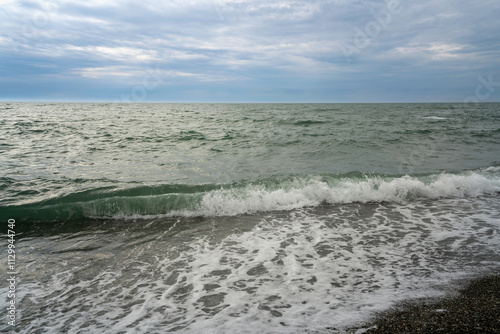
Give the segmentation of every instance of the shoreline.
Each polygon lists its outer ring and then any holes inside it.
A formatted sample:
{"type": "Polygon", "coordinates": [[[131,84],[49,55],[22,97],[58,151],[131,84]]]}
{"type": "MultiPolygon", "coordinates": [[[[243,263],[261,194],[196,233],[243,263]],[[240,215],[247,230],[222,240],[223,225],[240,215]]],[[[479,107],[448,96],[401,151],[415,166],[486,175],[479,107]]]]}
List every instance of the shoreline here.
{"type": "Polygon", "coordinates": [[[399,303],[390,309],[375,316],[373,320],[362,325],[348,330],[349,334],[381,334],[406,333],[500,333],[500,272],[497,272],[466,280],[455,291],[450,293],[445,297],[403,302],[399,303]]]}

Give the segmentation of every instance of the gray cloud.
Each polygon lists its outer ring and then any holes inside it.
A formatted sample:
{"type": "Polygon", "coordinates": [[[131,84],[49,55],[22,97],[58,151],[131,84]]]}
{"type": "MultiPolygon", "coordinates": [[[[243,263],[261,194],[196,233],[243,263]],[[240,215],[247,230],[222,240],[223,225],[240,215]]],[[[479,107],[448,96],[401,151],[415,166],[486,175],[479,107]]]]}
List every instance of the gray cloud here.
{"type": "MultiPolygon", "coordinates": [[[[1,87],[36,76],[41,85],[59,87],[58,80],[72,87],[72,98],[113,100],[118,93],[142,80],[146,66],[160,67],[164,80],[151,96],[166,96],[160,92],[172,92],[174,83],[179,96],[188,96],[187,91],[203,91],[210,97],[210,87],[207,82],[218,82],[217,91],[226,90],[232,100],[246,95],[256,100],[273,98],[267,92],[275,92],[279,100],[295,99],[297,87],[313,101],[342,101],[438,99],[441,95],[458,101],[474,85],[477,75],[493,73],[498,69],[500,42],[497,36],[500,26],[497,19],[500,8],[498,1],[485,1],[474,3],[456,0],[411,2],[394,0],[378,1],[317,0],[308,2],[288,0],[268,1],[179,0],[162,3],[146,0],[140,2],[95,0],[89,1],[44,1],[40,2],[0,0],[2,4],[0,44],[3,59],[1,87]],[[102,94],[83,90],[78,94],[79,88],[87,85],[101,87],[102,94]],[[10,71],[12,67],[20,68],[15,74],[10,71]],[[428,92],[437,83],[436,91],[428,92]]],[[[0,99],[8,99],[10,95],[0,95],[0,99]]]]}

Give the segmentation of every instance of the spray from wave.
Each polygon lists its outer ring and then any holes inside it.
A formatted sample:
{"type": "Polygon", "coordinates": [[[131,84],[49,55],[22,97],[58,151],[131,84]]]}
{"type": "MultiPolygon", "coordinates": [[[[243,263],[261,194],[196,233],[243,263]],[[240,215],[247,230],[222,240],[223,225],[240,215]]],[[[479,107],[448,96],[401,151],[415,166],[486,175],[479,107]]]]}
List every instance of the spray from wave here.
{"type": "Polygon", "coordinates": [[[100,219],[146,219],[166,217],[225,216],[294,209],[329,204],[333,205],[339,203],[395,202],[400,203],[423,199],[475,197],[500,192],[500,167],[492,167],[484,169],[460,173],[447,173],[413,176],[403,176],[365,175],[357,172],[345,174],[278,177],[263,180],[239,182],[228,185],[210,185],[190,186],[186,185],[164,186],[165,193],[156,187],[150,191],[150,195],[145,187],[99,192],[97,191],[83,194],[71,194],[59,199],[27,205],[6,207],[4,211],[11,217],[27,221],[64,221],[87,218],[100,219]]]}

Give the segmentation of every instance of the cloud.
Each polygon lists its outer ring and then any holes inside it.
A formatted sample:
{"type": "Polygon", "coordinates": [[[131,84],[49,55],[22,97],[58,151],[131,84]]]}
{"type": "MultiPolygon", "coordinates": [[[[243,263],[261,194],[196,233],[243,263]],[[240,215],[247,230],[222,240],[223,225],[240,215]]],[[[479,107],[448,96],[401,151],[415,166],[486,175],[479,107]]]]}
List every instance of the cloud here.
{"type": "Polygon", "coordinates": [[[416,57],[427,57],[434,60],[446,60],[450,58],[458,58],[464,55],[457,52],[465,48],[464,46],[457,44],[433,43],[429,45],[412,46],[404,47],[399,47],[395,48],[395,51],[403,55],[408,55],[416,57]]]}
{"type": "MultiPolygon", "coordinates": [[[[499,68],[500,41],[497,36],[500,26],[495,13],[500,12],[500,2],[489,0],[472,3],[460,0],[410,2],[402,0],[314,0],[310,1],[286,0],[269,1],[259,0],[175,0],[163,2],[148,0],[140,1],[83,0],[3,1],[0,22],[1,72],[5,85],[20,79],[8,68],[23,67],[22,76],[37,75],[49,82],[63,77],[78,95],[79,80],[89,80],[103,87],[102,91],[113,91],[125,83],[141,82],[146,67],[158,67],[166,77],[164,83],[181,82],[189,91],[226,90],[227,94],[257,96],[263,92],[279,91],[279,99],[300,87],[311,99],[336,101],[340,97],[361,95],[375,99],[383,90],[390,92],[383,99],[409,98],[401,84],[424,76],[420,93],[428,94],[424,82],[442,81],[440,90],[467,91],[479,73],[489,74],[499,68]],[[391,77],[380,88],[380,77],[391,77]],[[210,82],[218,82],[221,86],[204,86],[210,82]],[[452,67],[460,72],[451,74],[452,67]]],[[[82,96],[89,100],[88,91],[81,91],[82,96]]],[[[415,96],[419,94],[419,88],[414,86],[415,96]]]]}
{"type": "Polygon", "coordinates": [[[156,80],[166,82],[174,78],[189,79],[193,79],[199,81],[223,81],[234,80],[231,78],[217,75],[201,73],[194,73],[179,71],[163,70],[157,67],[158,68],[145,67],[145,68],[125,66],[109,66],[107,67],[89,67],[76,69],[74,70],[75,74],[84,78],[97,79],[132,79],[131,83],[136,82],[138,78],[156,78],[156,80]]]}
{"type": "Polygon", "coordinates": [[[96,79],[114,77],[136,77],[142,74],[141,72],[135,69],[131,69],[127,67],[119,66],[111,66],[107,67],[90,67],[78,69],[74,70],[76,74],[86,78],[92,78],[96,79]]]}
{"type": "Polygon", "coordinates": [[[129,63],[131,62],[144,63],[161,60],[156,50],[147,50],[129,47],[118,47],[96,46],[84,46],[86,47],[79,46],[67,45],[60,48],[64,52],[71,52],[81,54],[81,56],[86,56],[98,58],[104,58],[113,60],[116,62],[122,62],[129,63]]]}

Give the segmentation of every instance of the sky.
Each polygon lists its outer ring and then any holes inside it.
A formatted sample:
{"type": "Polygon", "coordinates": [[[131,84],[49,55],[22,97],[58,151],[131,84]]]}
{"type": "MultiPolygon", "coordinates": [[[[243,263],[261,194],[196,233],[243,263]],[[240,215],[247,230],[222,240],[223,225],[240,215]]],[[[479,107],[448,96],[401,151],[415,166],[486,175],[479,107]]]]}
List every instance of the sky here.
{"type": "Polygon", "coordinates": [[[167,1],[53,0],[0,0],[0,101],[111,102],[432,102],[499,102],[500,96],[500,0],[422,0],[418,1],[396,0],[171,0],[167,1]]]}

